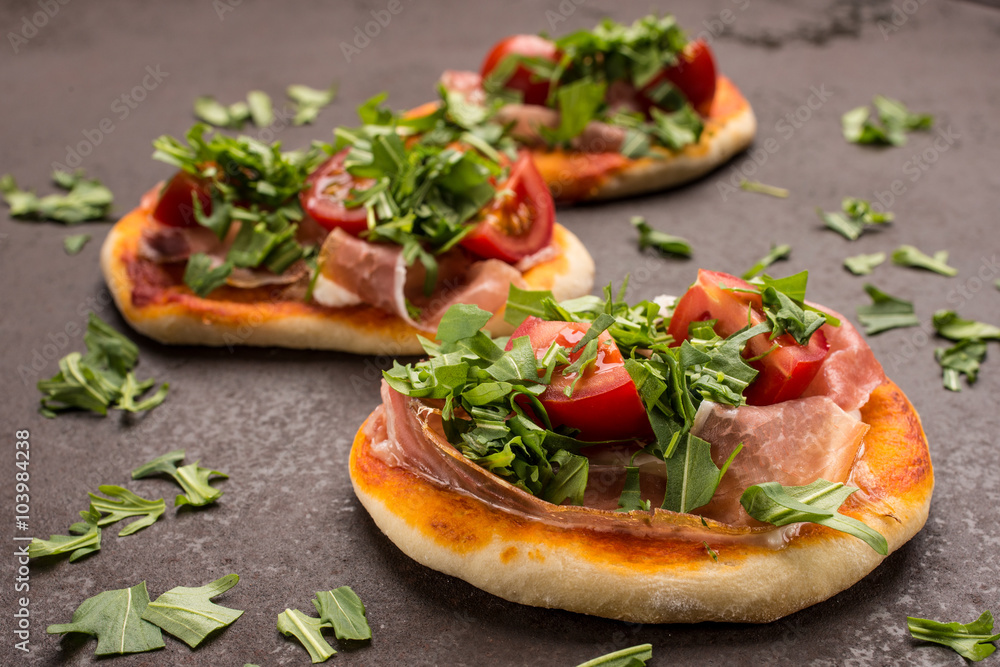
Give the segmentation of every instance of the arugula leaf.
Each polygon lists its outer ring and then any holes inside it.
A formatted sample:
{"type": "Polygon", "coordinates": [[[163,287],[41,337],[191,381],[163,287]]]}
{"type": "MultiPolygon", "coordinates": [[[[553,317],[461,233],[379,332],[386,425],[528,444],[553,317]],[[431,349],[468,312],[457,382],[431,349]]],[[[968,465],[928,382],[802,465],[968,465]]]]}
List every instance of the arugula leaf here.
{"type": "Polygon", "coordinates": [[[211,634],[228,626],[237,620],[245,612],[214,604],[211,599],[229,590],[239,582],[239,575],[229,574],[203,586],[194,588],[179,586],[164,593],[155,600],[149,603],[141,613],[142,620],[151,623],[188,644],[192,649],[197,647],[211,634]]]}
{"type": "Polygon", "coordinates": [[[58,412],[76,409],[82,409],[106,415],[109,408],[132,412],[150,410],[164,401],[170,385],[165,383],[147,400],[136,404],[135,399],[154,387],[153,379],[138,383],[131,371],[138,362],[138,348],[124,336],[113,329],[95,314],[90,313],[84,338],[87,354],[72,352],[59,361],[59,372],[51,378],[39,381],[36,385],[43,395],[40,401],[40,412],[47,417],[55,417],[58,412]]]}
{"type": "Polygon", "coordinates": [[[29,558],[35,558],[70,553],[69,561],[74,562],[85,556],[100,550],[101,544],[101,530],[98,523],[101,516],[100,512],[91,504],[88,510],[79,512],[84,521],[72,524],[69,529],[70,536],[56,535],[51,535],[49,540],[42,540],[34,537],[28,547],[29,558]]]}
{"type": "Polygon", "coordinates": [[[259,90],[252,90],[247,95],[247,105],[250,116],[255,126],[260,127],[268,127],[274,120],[274,116],[273,105],[270,97],[266,92],[259,90]]]}
{"type": "Polygon", "coordinates": [[[856,308],[858,319],[868,335],[874,335],[892,329],[919,326],[919,320],[916,315],[912,303],[887,294],[871,284],[866,283],[864,289],[872,299],[873,304],[860,306],[856,308]]]}
{"type": "Polygon", "coordinates": [[[54,221],[72,225],[91,220],[102,220],[108,217],[113,200],[113,196],[110,190],[96,179],[86,179],[83,169],[72,173],[55,170],[52,175],[53,182],[59,187],[68,191],[64,194],[55,194],[39,197],[31,191],[23,191],[19,189],[13,177],[8,174],[0,177],[0,191],[9,207],[11,216],[24,219],[54,221]]]}
{"type": "Polygon", "coordinates": [[[194,253],[189,258],[185,270],[183,280],[198,297],[204,297],[217,288],[224,285],[233,268],[232,262],[227,261],[213,268],[213,259],[205,253],[194,253]]]}
{"type": "Polygon", "coordinates": [[[91,239],[91,234],[78,234],[76,235],[71,235],[64,238],[63,243],[66,254],[71,256],[78,254],[91,239]]]}
{"type": "Polygon", "coordinates": [[[650,501],[641,499],[640,492],[640,469],[636,466],[625,466],[626,474],[624,486],[618,502],[619,511],[623,512],[640,511],[650,511],[650,501]]]}
{"type": "Polygon", "coordinates": [[[901,266],[921,268],[947,276],[952,277],[958,274],[958,270],[947,264],[948,252],[943,250],[935,253],[933,257],[925,254],[912,245],[902,245],[892,253],[892,262],[901,266]]]}
{"type": "Polygon", "coordinates": [[[122,487],[114,485],[101,485],[98,490],[104,494],[121,500],[112,500],[90,493],[91,503],[90,507],[105,515],[98,520],[97,525],[102,527],[134,516],[144,516],[145,518],[132,522],[117,533],[119,537],[127,536],[155,523],[165,511],[165,503],[162,498],[154,501],[147,500],[122,487]]]}
{"type": "Polygon", "coordinates": [[[335,100],[338,89],[337,84],[332,84],[328,89],[316,89],[300,84],[293,84],[286,89],[287,95],[296,103],[296,112],[292,124],[298,126],[314,122],[320,111],[335,100]]]}
{"type": "Polygon", "coordinates": [[[330,623],[318,618],[311,617],[298,610],[287,608],[284,612],[278,615],[277,630],[286,636],[294,636],[308,651],[313,664],[324,662],[337,653],[324,638],[321,629],[333,627],[330,623]]]}
{"type": "Polygon", "coordinates": [[[987,609],[975,620],[967,624],[952,622],[947,623],[923,618],[907,617],[907,625],[912,637],[916,639],[940,644],[948,647],[970,661],[981,661],[995,652],[996,648],[990,642],[1000,641],[1000,633],[993,634],[994,620],[991,612],[987,609]]]}
{"type": "Polygon", "coordinates": [[[577,667],[645,667],[647,661],[652,658],[652,644],[642,644],[606,654],[597,658],[582,663],[577,667]]]}
{"type": "Polygon", "coordinates": [[[778,198],[788,198],[791,192],[784,188],[768,185],[755,181],[750,181],[746,179],[742,179],[740,183],[740,188],[745,191],[750,192],[768,195],[778,198]]]}
{"type": "Polygon", "coordinates": [[[769,253],[755,264],[741,276],[745,280],[749,280],[754,277],[779,260],[786,259],[790,256],[791,250],[791,246],[786,244],[778,245],[772,244],[769,253]]]}
{"type": "Polygon", "coordinates": [[[194,103],[194,114],[198,119],[217,127],[232,128],[238,128],[242,126],[242,120],[230,114],[230,109],[216,100],[211,96],[199,96],[194,103]]]}
{"type": "Polygon", "coordinates": [[[551,458],[551,462],[558,464],[558,470],[555,476],[543,497],[546,501],[559,505],[568,499],[575,505],[582,505],[589,469],[589,459],[584,456],[571,453],[565,450],[559,450],[551,458]]]}
{"type": "Polygon", "coordinates": [[[881,252],[869,254],[861,254],[845,258],[844,265],[849,271],[855,275],[867,275],[871,273],[873,269],[884,262],[886,258],[886,254],[881,252]]]}
{"type": "Polygon", "coordinates": [[[933,117],[928,114],[913,114],[901,102],[877,94],[874,100],[879,125],[870,119],[871,108],[864,106],[847,111],[842,117],[843,135],[848,142],[861,144],[902,146],[907,142],[906,131],[929,129],[933,123],[933,117]]]}
{"type": "Polygon", "coordinates": [[[741,496],[740,502],[749,515],[758,520],[778,526],[801,522],[816,523],[856,537],[862,540],[878,553],[884,556],[888,554],[888,543],[882,535],[859,520],[840,514],[837,510],[857,488],[820,479],[808,485],[786,487],[775,481],[749,486],[741,496]]]}
{"type": "Polygon", "coordinates": [[[813,333],[826,323],[826,318],[821,314],[815,311],[807,310],[801,302],[797,302],[783,292],[778,291],[772,286],[768,286],[762,292],[762,299],[765,315],[771,324],[771,340],[784,333],[788,333],[801,345],[807,345],[813,333]]]}
{"type": "Polygon", "coordinates": [[[366,611],[363,603],[354,591],[349,586],[343,586],[330,591],[317,592],[313,603],[321,619],[332,627],[338,640],[366,641],[371,639],[372,633],[366,617],[366,611]]]}
{"type": "Polygon", "coordinates": [[[665,459],[667,471],[668,484],[662,508],[676,512],[687,513],[710,502],[724,474],[743,446],[736,449],[721,469],[712,460],[710,443],[689,433],[682,437],[673,455],[665,459]]]}
{"type": "Polygon", "coordinates": [[[543,127],[539,128],[546,140],[552,144],[563,144],[581,134],[592,119],[596,117],[598,108],[604,104],[607,83],[582,78],[576,81],[557,87],[555,93],[560,122],[558,127],[553,130],[543,127]]]}
{"type": "Polygon", "coordinates": [[[966,339],[949,348],[935,348],[935,359],[942,368],[943,382],[944,387],[955,392],[962,391],[959,382],[959,375],[964,374],[970,385],[975,383],[981,363],[985,358],[986,352],[986,343],[980,340],[972,339],[966,339]]]}
{"type": "Polygon", "coordinates": [[[130,588],[106,591],[85,600],[74,612],[71,623],[48,625],[47,634],[84,633],[98,638],[96,655],[118,655],[156,650],[165,647],[159,627],[141,619],[150,600],[144,581],[130,588]]]}
{"type": "Polygon", "coordinates": [[[139,479],[158,474],[164,474],[169,476],[180,485],[184,493],[177,495],[175,502],[175,507],[184,505],[201,506],[214,502],[223,495],[223,491],[210,486],[209,481],[212,477],[228,478],[228,475],[221,472],[200,467],[197,462],[179,467],[176,465],[185,458],[185,450],[175,450],[156,458],[148,463],[133,470],[131,474],[133,479],[139,479]]]}
{"type": "Polygon", "coordinates": [[[683,238],[664,233],[650,227],[643,216],[633,216],[629,222],[639,231],[639,249],[643,250],[652,247],[664,255],[673,255],[683,257],[690,257],[692,253],[690,243],[683,238]]]}
{"type": "Polygon", "coordinates": [[[873,210],[869,201],[850,197],[842,199],[842,209],[845,215],[833,212],[825,212],[821,209],[817,208],[818,215],[828,228],[836,231],[849,240],[856,240],[865,230],[868,226],[883,224],[894,220],[894,214],[890,212],[877,212],[873,210]]]}
{"type": "Polygon", "coordinates": [[[933,325],[938,334],[953,341],[958,341],[974,339],[1000,339],[1000,327],[982,322],[960,318],[953,310],[940,310],[935,312],[932,319],[933,325]]]}

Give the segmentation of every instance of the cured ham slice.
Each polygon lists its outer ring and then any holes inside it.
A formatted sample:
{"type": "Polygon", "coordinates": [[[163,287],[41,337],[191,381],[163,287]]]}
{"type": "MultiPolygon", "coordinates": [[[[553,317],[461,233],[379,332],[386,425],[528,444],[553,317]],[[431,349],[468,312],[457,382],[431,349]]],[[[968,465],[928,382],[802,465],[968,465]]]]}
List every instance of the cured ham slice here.
{"type": "Polygon", "coordinates": [[[184,261],[193,254],[202,253],[215,256],[224,254],[226,244],[218,239],[210,229],[199,226],[186,228],[174,227],[157,223],[150,219],[149,224],[144,226],[139,245],[140,256],[158,263],[166,263],[184,261]]]}
{"type": "Polygon", "coordinates": [[[859,332],[845,317],[829,309],[814,304],[810,304],[838,318],[841,323],[838,328],[828,324],[821,327],[829,346],[829,352],[817,375],[803,393],[802,397],[826,396],[844,410],[850,412],[858,410],[867,403],[872,391],[887,379],[881,366],[871,349],[859,332]]]}
{"type": "Polygon", "coordinates": [[[525,287],[521,273],[508,263],[493,259],[475,261],[461,250],[456,249],[438,257],[438,273],[436,285],[429,297],[424,292],[425,269],[418,261],[408,267],[402,255],[402,247],[394,244],[372,243],[352,236],[337,227],[327,238],[321,250],[319,264],[322,277],[357,297],[362,302],[398,316],[413,327],[430,332],[436,330],[437,324],[450,306],[459,303],[473,304],[494,313],[500,312],[505,305],[510,284],[525,287]],[[416,319],[409,312],[413,306],[421,311],[416,319]]]}
{"type": "Polygon", "coordinates": [[[815,396],[761,407],[753,406],[731,407],[704,401],[698,410],[692,432],[712,445],[712,460],[721,467],[741,442],[743,447],[724,476],[711,502],[693,512],[727,524],[744,526],[762,525],[746,513],[739,501],[744,489],[757,483],[778,482],[786,486],[806,485],[820,478],[835,482],[846,482],[869,426],[843,410],[827,396],[815,396]]]}

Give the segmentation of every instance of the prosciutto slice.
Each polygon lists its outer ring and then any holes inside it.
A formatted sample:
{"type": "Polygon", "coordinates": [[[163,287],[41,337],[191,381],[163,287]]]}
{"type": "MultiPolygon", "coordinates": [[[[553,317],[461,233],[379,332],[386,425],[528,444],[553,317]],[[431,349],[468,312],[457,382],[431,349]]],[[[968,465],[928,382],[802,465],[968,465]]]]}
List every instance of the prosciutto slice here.
{"type": "Polygon", "coordinates": [[[397,392],[383,382],[381,389],[383,403],[366,422],[365,431],[372,455],[391,467],[404,469],[417,476],[462,495],[471,497],[525,519],[573,530],[592,530],[634,535],[643,538],[667,537],[688,540],[699,545],[708,538],[715,544],[753,544],[778,549],[795,533],[795,527],[728,527],[717,524],[703,525],[698,517],[663,511],[625,515],[612,511],[587,507],[553,505],[515,487],[485,470],[463,456],[444,437],[438,408],[431,403],[410,398],[397,392]]]}
{"type": "Polygon", "coordinates": [[[720,468],[740,443],[744,446],[724,476],[711,502],[693,512],[728,524],[747,526],[760,524],[746,513],[739,501],[744,489],[757,483],[778,482],[786,486],[806,485],[820,478],[835,482],[846,482],[869,426],[842,410],[829,396],[814,396],[761,407],[753,406],[731,407],[704,401],[698,410],[692,433],[712,444],[712,459],[720,468]]]}
{"type": "Polygon", "coordinates": [[[329,234],[321,250],[319,263],[322,276],[348,292],[355,294],[363,302],[396,315],[412,326],[425,331],[434,331],[441,318],[450,306],[459,303],[473,304],[495,313],[505,305],[510,284],[525,287],[521,273],[513,266],[496,259],[474,260],[458,248],[438,257],[439,269],[435,288],[429,297],[423,292],[425,271],[419,261],[407,267],[400,245],[372,243],[348,234],[339,228],[329,234]],[[412,318],[408,304],[420,309],[419,318],[412,318]]]}
{"type": "Polygon", "coordinates": [[[803,393],[803,397],[824,396],[828,397],[844,410],[849,412],[858,410],[867,403],[872,391],[886,380],[885,374],[871,349],[859,332],[844,316],[816,304],[810,304],[838,318],[841,323],[838,328],[827,324],[821,328],[831,348],[817,375],[803,393]]]}

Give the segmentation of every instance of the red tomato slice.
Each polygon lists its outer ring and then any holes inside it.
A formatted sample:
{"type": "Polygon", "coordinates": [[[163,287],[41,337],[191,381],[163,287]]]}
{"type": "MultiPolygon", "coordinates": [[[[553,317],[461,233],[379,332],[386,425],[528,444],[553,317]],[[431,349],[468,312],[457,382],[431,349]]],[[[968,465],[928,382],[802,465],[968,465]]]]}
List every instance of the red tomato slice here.
{"type": "MultiPolygon", "coordinates": [[[[553,374],[551,383],[539,397],[553,426],[564,425],[581,430],[578,439],[590,441],[612,440],[650,436],[652,434],[645,408],[634,384],[624,366],[623,357],[608,333],[603,331],[598,338],[599,344],[596,362],[586,369],[574,388],[572,396],[567,397],[563,391],[575,378],[562,375],[560,367],[553,374]]],[[[527,335],[537,355],[543,354],[554,341],[571,350],[589,329],[589,323],[549,322],[530,316],[512,334],[506,350],[512,349],[514,339],[527,335]]],[[[570,361],[576,361],[582,351],[569,355],[570,361]]]]}
{"type": "Polygon", "coordinates": [[[345,148],[331,157],[307,178],[308,187],[300,193],[300,200],[305,212],[324,228],[331,231],[338,227],[353,235],[358,235],[367,229],[367,208],[363,206],[348,208],[344,202],[350,198],[350,190],[365,190],[374,183],[373,179],[355,177],[346,170],[344,165],[349,149],[345,148]]]}
{"type": "Polygon", "coordinates": [[[460,243],[463,247],[484,258],[494,258],[513,263],[542,249],[551,242],[555,220],[555,208],[551,193],[527,151],[522,151],[511,168],[509,178],[497,187],[497,197],[478,214],[480,222],[460,243]]]}
{"type": "Polygon", "coordinates": [[[696,40],[688,43],[679,55],[678,63],[660,73],[640,91],[639,97],[647,112],[654,104],[649,95],[662,81],[668,81],[675,85],[687,98],[691,105],[703,116],[708,116],[715,93],[717,76],[714,58],[706,42],[702,40],[696,40]]]}
{"type": "Polygon", "coordinates": [[[194,214],[194,209],[192,193],[196,193],[204,213],[208,216],[212,211],[212,205],[207,182],[185,171],[178,171],[160,192],[157,202],[153,210],[152,215],[155,219],[163,224],[174,227],[194,227],[198,224],[194,214]]]}
{"type": "MultiPolygon", "coordinates": [[[[493,47],[483,62],[481,68],[481,75],[484,80],[508,55],[519,55],[546,59],[555,62],[560,58],[554,42],[536,35],[513,35],[502,40],[493,47]]],[[[544,105],[549,95],[549,81],[535,81],[535,76],[525,65],[518,65],[514,72],[505,84],[505,88],[522,92],[524,104],[544,105]]]]}
{"type": "MultiPolygon", "coordinates": [[[[744,394],[749,405],[767,405],[799,397],[816,375],[829,350],[829,345],[821,329],[813,334],[807,346],[799,345],[789,334],[783,334],[771,342],[766,334],[756,336],[748,341],[743,354],[745,358],[752,358],[763,354],[777,344],[776,348],[765,356],[750,364],[760,372],[744,394]]],[[[715,331],[721,336],[728,336],[748,325],[756,325],[766,320],[762,312],[762,300],[759,294],[736,291],[732,288],[754,290],[750,284],[736,277],[725,273],[700,270],[697,280],[681,298],[676,305],[669,329],[677,344],[688,337],[690,323],[716,319],[715,331]]]]}

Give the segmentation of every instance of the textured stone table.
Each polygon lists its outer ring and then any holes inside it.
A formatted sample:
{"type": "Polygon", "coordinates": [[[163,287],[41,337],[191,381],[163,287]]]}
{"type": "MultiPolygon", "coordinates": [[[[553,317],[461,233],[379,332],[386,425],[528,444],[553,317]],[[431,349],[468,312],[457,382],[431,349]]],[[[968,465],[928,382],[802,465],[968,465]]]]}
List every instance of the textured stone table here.
{"type": "MultiPolygon", "coordinates": [[[[652,665],[807,664],[814,665],[963,665],[956,653],[915,645],[904,629],[907,614],[966,621],[987,607],[999,612],[998,509],[1000,351],[992,344],[978,386],[955,395],[942,389],[931,338],[918,329],[894,330],[870,341],[888,371],[921,411],[936,467],[937,487],[927,528],[862,582],[824,603],[769,625],[638,626],[508,603],[408,560],[376,529],[353,495],[345,466],[354,430],[378,401],[377,373],[389,360],[318,352],[167,348],[133,334],[141,348],[140,374],[172,383],[167,403],[139,420],[72,414],[48,421],[37,414],[36,378],[53,374],[56,357],[83,346],[78,332],[91,308],[122,331],[129,330],[108,301],[96,262],[107,224],[82,225],[95,239],[75,258],[62,253],[62,226],[11,221],[4,212],[0,218],[0,371],[0,475],[3,553],[0,588],[0,663],[14,665],[94,664],[94,644],[44,635],[47,624],[66,622],[84,597],[145,580],[154,596],[175,585],[198,585],[233,571],[243,580],[219,601],[247,612],[237,623],[195,652],[169,637],[164,651],[112,659],[112,665],[307,665],[305,650],[275,633],[275,616],[287,607],[308,610],[313,591],[350,584],[367,604],[375,638],[369,648],[339,654],[329,665],[573,665],[615,648],[648,641],[656,647],[652,665]],[[102,552],[81,562],[32,565],[30,572],[30,654],[14,651],[14,429],[31,431],[31,534],[62,533],[99,484],[127,484],[129,469],[176,447],[231,476],[218,506],[195,512],[169,512],[153,527],[121,540],[106,530],[102,552]]],[[[882,289],[914,301],[922,321],[944,306],[992,323],[1000,321],[997,215],[1000,12],[982,5],[935,0],[859,5],[849,2],[673,2],[683,25],[710,38],[722,68],[753,102],[760,125],[756,150],[710,176],[678,191],[618,203],[561,210],[558,218],[580,236],[596,257],[598,287],[633,271],[631,298],[681,292],[700,265],[740,273],[779,242],[795,248],[778,273],[811,269],[811,298],[848,313],[865,301],[863,282],[840,267],[844,256],[913,244],[928,252],[946,248],[961,273],[952,279],[883,264],[871,277],[882,289]],[[881,150],[848,145],[840,136],[839,115],[881,92],[937,117],[935,132],[913,135],[906,147],[881,150]],[[835,209],[844,195],[893,200],[897,223],[852,244],[820,227],[814,208],[835,209]],[[695,259],[675,262],[638,254],[629,216],[637,215],[694,243],[695,259]],[[731,190],[741,170],[751,178],[792,190],[787,201],[731,190]]],[[[397,14],[382,14],[390,2],[217,2],[65,3],[49,18],[36,2],[4,2],[0,26],[7,36],[0,50],[0,170],[45,193],[51,165],[77,162],[113,189],[120,215],[171,168],[149,159],[153,137],[188,129],[194,97],[209,93],[228,103],[259,87],[281,101],[286,84],[340,82],[340,97],[313,126],[276,131],[288,148],[329,137],[334,124],[355,122],[354,107],[384,89],[398,108],[428,100],[436,77],[444,68],[477,67],[488,45],[510,33],[590,27],[607,13],[629,21],[648,6],[606,2],[439,2],[402,0],[397,14]],[[374,13],[392,18],[373,38],[359,38],[374,13]]],[[[128,484],[143,495],[173,497],[175,486],[160,479],[128,484]]]]}

